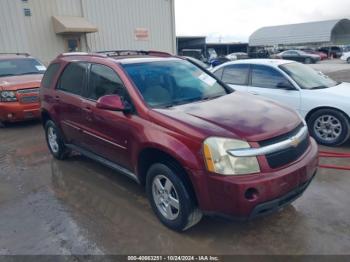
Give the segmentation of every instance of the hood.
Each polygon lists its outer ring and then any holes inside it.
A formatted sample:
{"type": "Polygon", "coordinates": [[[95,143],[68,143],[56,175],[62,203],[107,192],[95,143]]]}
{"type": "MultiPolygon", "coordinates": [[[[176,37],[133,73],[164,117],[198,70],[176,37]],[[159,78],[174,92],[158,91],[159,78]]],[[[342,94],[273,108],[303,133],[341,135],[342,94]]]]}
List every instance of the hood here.
{"type": "Polygon", "coordinates": [[[42,74],[34,74],[32,75],[24,75],[14,76],[4,77],[0,77],[0,90],[4,90],[15,91],[15,90],[31,88],[36,87],[40,87],[41,80],[43,76],[42,74]]]}
{"type": "Polygon", "coordinates": [[[350,83],[343,82],[336,86],[328,88],[313,90],[314,91],[318,91],[316,92],[323,93],[329,95],[337,96],[342,99],[346,99],[348,102],[350,98],[350,83]]]}
{"type": "Polygon", "coordinates": [[[188,136],[204,138],[211,136],[217,136],[241,139],[253,142],[269,139],[291,131],[301,123],[301,119],[294,111],[270,101],[258,98],[256,96],[245,94],[238,92],[237,92],[215,99],[208,101],[193,103],[166,109],[158,109],[152,110],[152,115],[156,114],[153,120],[164,126],[177,132],[181,132],[188,136]]]}

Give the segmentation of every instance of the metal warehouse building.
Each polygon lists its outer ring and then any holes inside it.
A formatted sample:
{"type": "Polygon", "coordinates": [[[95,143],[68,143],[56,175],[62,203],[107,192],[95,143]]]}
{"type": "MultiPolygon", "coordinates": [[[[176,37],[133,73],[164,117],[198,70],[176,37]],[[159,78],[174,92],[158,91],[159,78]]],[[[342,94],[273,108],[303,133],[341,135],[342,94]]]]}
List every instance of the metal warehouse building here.
{"type": "Polygon", "coordinates": [[[176,49],[174,0],[0,0],[0,53],[13,52],[27,52],[37,57],[47,64],[59,53],[73,51],[95,51],[120,49],[157,50],[175,53],[176,49]]]}
{"type": "Polygon", "coordinates": [[[350,44],[350,20],[346,19],[341,19],[339,20],[334,20],[315,22],[296,24],[284,25],[280,26],[264,27],[254,32],[250,37],[249,42],[249,46],[253,47],[264,46],[301,46],[305,45],[318,47],[324,45],[341,45],[350,44]]]}

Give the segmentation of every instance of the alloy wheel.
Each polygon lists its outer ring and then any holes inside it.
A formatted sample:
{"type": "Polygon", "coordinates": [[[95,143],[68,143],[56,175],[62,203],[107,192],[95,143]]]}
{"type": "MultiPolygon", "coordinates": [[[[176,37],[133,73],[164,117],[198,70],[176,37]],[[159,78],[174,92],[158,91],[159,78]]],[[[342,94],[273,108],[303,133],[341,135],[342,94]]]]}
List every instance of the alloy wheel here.
{"type": "Polygon", "coordinates": [[[50,148],[54,154],[59,152],[59,145],[57,141],[57,135],[56,130],[52,127],[50,126],[47,131],[48,140],[50,148]]]}
{"type": "Polygon", "coordinates": [[[319,117],[318,117],[314,123],[314,132],[320,139],[325,141],[330,142],[334,141],[338,139],[342,132],[342,125],[340,120],[334,116],[330,115],[323,115],[319,117]]]}
{"type": "Polygon", "coordinates": [[[158,175],[154,177],[152,185],[152,193],[154,201],[159,212],[167,219],[171,220],[175,220],[179,215],[180,209],[179,198],[176,190],[172,182],[166,177],[162,175],[158,175]]]}

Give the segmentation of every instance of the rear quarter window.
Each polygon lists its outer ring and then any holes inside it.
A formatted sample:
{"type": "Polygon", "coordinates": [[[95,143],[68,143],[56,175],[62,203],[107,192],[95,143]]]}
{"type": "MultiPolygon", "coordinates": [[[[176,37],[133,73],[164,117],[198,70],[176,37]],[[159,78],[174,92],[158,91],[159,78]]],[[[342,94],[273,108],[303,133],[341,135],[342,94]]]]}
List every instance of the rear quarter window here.
{"type": "Polygon", "coordinates": [[[59,63],[55,63],[50,65],[44,75],[42,80],[41,87],[45,88],[49,88],[52,83],[52,82],[54,78],[58,72],[60,68],[60,64],[59,63]]]}

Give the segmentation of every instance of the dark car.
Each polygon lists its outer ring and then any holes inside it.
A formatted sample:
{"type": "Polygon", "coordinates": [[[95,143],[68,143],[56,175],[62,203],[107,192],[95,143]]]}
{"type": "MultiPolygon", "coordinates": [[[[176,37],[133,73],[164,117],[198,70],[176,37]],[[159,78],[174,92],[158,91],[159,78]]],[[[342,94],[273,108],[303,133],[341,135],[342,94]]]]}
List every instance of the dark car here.
{"type": "Polygon", "coordinates": [[[319,51],[325,54],[330,58],[332,57],[335,58],[339,58],[341,57],[343,52],[342,48],[341,48],[337,46],[331,46],[327,47],[323,47],[319,49],[319,51]]]}
{"type": "Polygon", "coordinates": [[[287,50],[275,55],[275,57],[280,59],[291,60],[307,64],[311,64],[316,63],[321,60],[321,57],[319,55],[306,53],[306,52],[298,50],[287,50]]]}
{"type": "Polygon", "coordinates": [[[316,55],[320,56],[320,59],[323,60],[327,59],[328,57],[325,53],[318,51],[316,51],[312,49],[300,49],[303,51],[307,53],[316,55]]]}
{"type": "Polygon", "coordinates": [[[62,54],[53,61],[46,72],[41,89],[42,116],[48,147],[55,158],[64,159],[73,150],[122,173],[144,186],[153,210],[162,223],[174,230],[185,230],[198,222],[204,214],[219,214],[240,219],[249,219],[276,211],[298,198],[308,186],[315,174],[318,165],[317,146],[314,140],[309,136],[307,128],[296,112],[280,105],[232,90],[209,72],[184,59],[157,52],[133,52],[116,51],[103,54],[62,54]]]}

